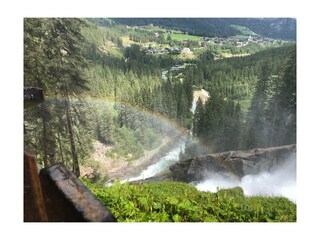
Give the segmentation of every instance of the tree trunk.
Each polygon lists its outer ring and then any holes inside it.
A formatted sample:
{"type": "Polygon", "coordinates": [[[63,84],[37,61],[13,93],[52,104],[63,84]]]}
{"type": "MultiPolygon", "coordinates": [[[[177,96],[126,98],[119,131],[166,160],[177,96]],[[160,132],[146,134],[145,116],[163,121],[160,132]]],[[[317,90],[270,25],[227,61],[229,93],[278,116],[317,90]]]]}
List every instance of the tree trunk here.
{"type": "Polygon", "coordinates": [[[277,101],[275,104],[274,116],[273,119],[272,130],[271,134],[270,147],[272,147],[274,143],[273,141],[274,137],[275,124],[276,120],[277,110],[277,101]]]}
{"type": "Polygon", "coordinates": [[[44,104],[41,104],[41,109],[40,113],[43,126],[42,137],[42,143],[44,156],[43,161],[44,159],[44,167],[48,167],[48,148],[47,143],[48,145],[47,132],[47,123],[45,115],[46,114],[46,110],[44,104]]]}
{"type": "Polygon", "coordinates": [[[61,141],[60,134],[58,131],[58,141],[60,152],[61,157],[61,161],[65,166],[66,164],[64,161],[63,153],[61,141]]]}
{"type": "Polygon", "coordinates": [[[67,123],[70,144],[73,162],[73,168],[72,170],[74,174],[78,177],[80,176],[80,171],[79,167],[78,158],[75,146],[74,136],[74,132],[73,132],[71,115],[70,108],[70,104],[68,94],[67,92],[67,95],[65,99],[65,108],[67,123]]]}
{"type": "Polygon", "coordinates": [[[44,157],[44,163],[45,167],[49,166],[50,165],[54,165],[56,161],[56,153],[54,135],[52,128],[50,128],[50,114],[48,109],[44,102],[41,105],[41,111],[40,115],[42,120],[43,126],[42,137],[44,157]]]}

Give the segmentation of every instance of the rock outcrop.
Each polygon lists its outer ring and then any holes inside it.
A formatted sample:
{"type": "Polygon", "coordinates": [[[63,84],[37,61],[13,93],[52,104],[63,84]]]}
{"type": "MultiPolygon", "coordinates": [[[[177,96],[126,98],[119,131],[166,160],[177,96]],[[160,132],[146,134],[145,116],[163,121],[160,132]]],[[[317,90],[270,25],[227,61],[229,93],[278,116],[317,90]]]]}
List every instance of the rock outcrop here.
{"type": "Polygon", "coordinates": [[[266,148],[258,148],[245,151],[231,151],[194,157],[195,158],[180,161],[170,167],[170,171],[172,172],[172,176],[174,180],[187,182],[198,181],[206,178],[207,174],[220,173],[241,179],[243,176],[251,174],[254,175],[264,171],[273,171],[289,160],[295,160],[296,156],[296,145],[287,145],[285,146],[266,148]]]}

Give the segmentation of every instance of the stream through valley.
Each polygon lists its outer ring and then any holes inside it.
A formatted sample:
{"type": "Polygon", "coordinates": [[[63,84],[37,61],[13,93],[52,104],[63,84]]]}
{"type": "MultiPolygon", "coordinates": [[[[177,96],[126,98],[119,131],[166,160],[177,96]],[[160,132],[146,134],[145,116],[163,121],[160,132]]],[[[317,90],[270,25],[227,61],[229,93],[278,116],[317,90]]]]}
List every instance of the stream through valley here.
{"type": "MultiPolygon", "coordinates": [[[[129,182],[146,179],[152,177],[156,176],[164,172],[169,171],[169,167],[175,163],[179,161],[179,159],[180,153],[184,153],[187,140],[192,136],[183,136],[177,141],[176,142],[176,146],[162,157],[155,163],[149,166],[145,169],[137,176],[133,176],[129,178],[125,179],[124,179],[120,182],[129,182]]],[[[204,103],[208,98],[209,97],[208,92],[203,89],[195,91],[194,92],[194,96],[192,104],[190,111],[194,114],[196,108],[196,104],[199,97],[201,98],[204,103]]],[[[166,75],[168,71],[165,71],[162,73],[162,77],[166,76],[166,75]]]]}
{"type": "Polygon", "coordinates": [[[165,156],[160,158],[159,161],[152,165],[151,165],[146,169],[141,172],[141,174],[135,177],[132,177],[128,179],[121,181],[124,182],[129,181],[129,182],[146,179],[157,175],[160,174],[165,171],[168,171],[170,166],[179,161],[179,156],[181,152],[184,152],[185,148],[186,141],[182,139],[181,143],[180,143],[172,150],[168,152],[165,156]]]}

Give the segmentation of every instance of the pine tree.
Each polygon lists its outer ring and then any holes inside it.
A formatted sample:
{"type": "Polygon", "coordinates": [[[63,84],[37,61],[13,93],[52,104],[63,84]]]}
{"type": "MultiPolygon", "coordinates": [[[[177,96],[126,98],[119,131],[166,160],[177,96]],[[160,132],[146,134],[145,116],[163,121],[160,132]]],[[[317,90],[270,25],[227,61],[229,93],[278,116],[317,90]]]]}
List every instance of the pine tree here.
{"type": "MultiPolygon", "coordinates": [[[[80,175],[77,151],[76,151],[74,131],[73,129],[74,125],[70,103],[70,98],[77,95],[85,90],[89,90],[86,86],[87,81],[82,77],[83,69],[87,66],[86,61],[82,55],[82,47],[83,37],[80,32],[80,27],[84,25],[83,21],[79,19],[54,19],[25,19],[25,85],[31,84],[37,81],[37,86],[42,87],[47,93],[54,94],[58,94],[62,96],[64,100],[64,112],[66,116],[67,126],[69,135],[69,139],[73,162],[73,171],[78,176],[80,175]],[[34,56],[33,50],[38,48],[34,56]]],[[[48,123],[44,115],[43,120],[43,138],[46,143],[51,144],[48,138],[49,135],[48,130],[48,123]]],[[[42,112],[47,112],[44,108],[42,112]]],[[[47,145],[44,150],[47,151],[47,145]]]]}
{"type": "Polygon", "coordinates": [[[270,130],[271,134],[270,139],[270,144],[274,146],[288,144],[296,143],[296,54],[295,49],[290,54],[282,75],[278,80],[275,88],[275,92],[270,102],[269,110],[269,118],[271,123],[270,130]]]}
{"type": "Polygon", "coordinates": [[[294,50],[289,59],[286,67],[284,71],[283,81],[283,85],[280,89],[280,95],[282,97],[279,103],[279,107],[283,110],[286,115],[286,130],[281,144],[296,143],[296,51],[294,50]]]}
{"type": "Polygon", "coordinates": [[[239,148],[241,136],[241,108],[239,103],[235,106],[233,101],[232,101],[225,103],[225,116],[223,122],[223,126],[221,126],[223,129],[223,136],[224,140],[223,147],[222,145],[224,151],[235,150],[239,148]]]}
{"type": "Polygon", "coordinates": [[[97,125],[96,129],[97,133],[97,137],[99,141],[107,144],[111,144],[113,142],[114,126],[111,113],[107,108],[103,108],[100,114],[96,117],[97,125]]]}
{"type": "Polygon", "coordinates": [[[205,110],[202,102],[200,98],[197,100],[196,107],[193,119],[193,135],[196,136],[203,136],[204,132],[205,134],[204,123],[204,114],[205,110]]]}
{"type": "Polygon", "coordinates": [[[266,112],[268,105],[268,103],[270,96],[269,92],[270,88],[270,66],[266,62],[261,68],[253,98],[252,98],[250,110],[248,114],[248,119],[247,121],[249,128],[247,139],[247,148],[262,147],[268,147],[268,141],[267,132],[268,134],[266,119],[266,112]]]}
{"type": "Polygon", "coordinates": [[[224,149],[223,142],[223,131],[224,131],[223,127],[225,115],[225,103],[222,96],[218,92],[211,88],[209,92],[210,97],[206,103],[205,107],[205,111],[203,121],[201,125],[203,126],[201,133],[200,131],[200,136],[204,141],[208,143],[209,147],[208,152],[215,152],[224,149]]]}

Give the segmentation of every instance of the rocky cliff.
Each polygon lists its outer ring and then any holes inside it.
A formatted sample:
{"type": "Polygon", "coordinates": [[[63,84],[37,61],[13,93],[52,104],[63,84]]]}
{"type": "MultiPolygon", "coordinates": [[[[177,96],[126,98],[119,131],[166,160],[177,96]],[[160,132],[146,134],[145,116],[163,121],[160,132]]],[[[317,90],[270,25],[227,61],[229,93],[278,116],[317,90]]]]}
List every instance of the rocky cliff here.
{"type": "Polygon", "coordinates": [[[174,180],[187,182],[198,181],[206,178],[207,174],[218,173],[241,179],[244,176],[249,174],[254,175],[264,171],[271,171],[275,170],[287,161],[295,161],[296,157],[296,145],[287,145],[285,146],[266,148],[258,148],[245,151],[231,151],[195,157],[194,158],[180,161],[170,167],[170,171],[172,172],[172,176],[174,180]]]}

